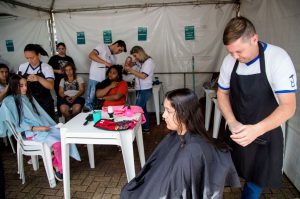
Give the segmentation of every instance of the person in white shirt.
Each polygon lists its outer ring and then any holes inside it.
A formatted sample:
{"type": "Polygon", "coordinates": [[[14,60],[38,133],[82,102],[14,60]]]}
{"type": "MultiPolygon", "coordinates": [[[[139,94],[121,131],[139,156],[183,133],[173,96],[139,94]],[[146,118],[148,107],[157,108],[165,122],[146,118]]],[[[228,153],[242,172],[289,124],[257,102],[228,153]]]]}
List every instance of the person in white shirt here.
{"type": "Polygon", "coordinates": [[[144,114],[146,118],[146,123],[142,125],[143,131],[144,133],[148,133],[150,132],[149,121],[149,117],[146,106],[148,101],[152,95],[152,80],[154,72],[156,65],[151,57],[146,53],[142,47],[138,46],[135,46],[131,49],[130,53],[135,59],[136,62],[128,63],[124,67],[127,72],[133,74],[135,77],[136,102],[136,106],[137,105],[143,108],[144,114]],[[136,71],[133,67],[131,66],[136,65],[138,66],[136,71]]]}
{"type": "Polygon", "coordinates": [[[30,90],[32,94],[37,101],[44,110],[50,115],[52,119],[55,119],[54,102],[50,90],[54,89],[54,78],[55,80],[53,69],[50,65],[41,61],[40,58],[41,55],[48,56],[48,53],[38,44],[27,44],[24,49],[24,56],[29,61],[20,65],[18,70],[18,74],[21,75],[27,79],[30,90]]]}
{"type": "Polygon", "coordinates": [[[116,64],[116,55],[127,51],[125,42],[123,40],[119,40],[113,43],[114,44],[108,45],[100,44],[97,46],[90,52],[89,57],[92,61],[91,63],[89,75],[89,79],[87,91],[87,96],[84,111],[92,110],[94,108],[95,104],[95,90],[96,84],[103,81],[106,77],[106,69],[115,64],[116,64]]]}
{"type": "Polygon", "coordinates": [[[244,178],[246,182],[242,194],[242,199],[259,199],[263,187],[280,188],[282,181],[283,147],[283,137],[281,125],[294,115],[296,107],[296,100],[297,80],[294,66],[289,56],[286,51],[279,47],[259,41],[255,28],[251,21],[243,17],[235,17],[229,21],[224,31],[223,38],[223,42],[230,54],[226,56],[221,67],[217,95],[219,106],[228,125],[224,135],[225,139],[232,149],[232,157],[236,168],[240,177],[244,178]]]}

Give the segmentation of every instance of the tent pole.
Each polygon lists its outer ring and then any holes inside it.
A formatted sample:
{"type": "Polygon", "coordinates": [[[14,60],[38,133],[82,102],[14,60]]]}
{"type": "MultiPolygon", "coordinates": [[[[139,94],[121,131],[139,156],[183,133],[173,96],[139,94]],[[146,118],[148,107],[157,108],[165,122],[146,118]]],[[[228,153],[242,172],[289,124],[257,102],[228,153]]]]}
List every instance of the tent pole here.
{"type": "Polygon", "coordinates": [[[48,22],[50,37],[50,43],[52,55],[54,55],[56,51],[55,43],[54,28],[54,19],[53,15],[54,16],[52,11],[49,12],[50,16],[50,20],[49,18],[48,22]]]}
{"type": "Polygon", "coordinates": [[[193,90],[195,93],[195,72],[194,74],[195,70],[195,66],[194,61],[195,63],[194,58],[194,56],[192,56],[192,72],[193,86],[193,90]]]}
{"type": "Polygon", "coordinates": [[[112,6],[106,6],[100,7],[102,6],[84,8],[64,9],[56,9],[52,12],[57,13],[68,13],[72,12],[89,11],[109,10],[128,9],[135,8],[139,8],[158,7],[177,6],[186,6],[191,5],[195,6],[206,5],[211,5],[215,4],[217,5],[234,4],[238,4],[240,0],[230,0],[232,1],[224,0],[193,0],[189,1],[182,1],[176,2],[162,3],[164,2],[159,3],[155,3],[135,4],[128,5],[112,6]]]}
{"type": "Polygon", "coordinates": [[[50,18],[48,22],[49,26],[50,34],[51,45],[52,55],[54,55],[56,51],[55,37],[54,32],[54,14],[53,12],[55,0],[52,0],[49,12],[50,18]]]}

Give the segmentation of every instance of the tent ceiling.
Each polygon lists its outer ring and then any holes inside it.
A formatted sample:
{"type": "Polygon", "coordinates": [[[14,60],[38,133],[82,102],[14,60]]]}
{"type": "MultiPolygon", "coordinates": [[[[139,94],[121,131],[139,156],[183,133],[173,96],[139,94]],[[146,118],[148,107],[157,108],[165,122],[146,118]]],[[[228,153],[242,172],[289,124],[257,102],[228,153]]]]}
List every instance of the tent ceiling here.
{"type": "Polygon", "coordinates": [[[240,0],[195,0],[197,1],[189,0],[166,0],[162,1],[156,0],[109,0],[111,1],[103,0],[50,0],[0,0],[0,1],[19,6],[37,10],[47,12],[51,10],[55,13],[64,12],[86,11],[99,10],[118,9],[127,8],[150,7],[168,6],[183,5],[191,5],[212,4],[217,4],[238,3],[240,0]]]}

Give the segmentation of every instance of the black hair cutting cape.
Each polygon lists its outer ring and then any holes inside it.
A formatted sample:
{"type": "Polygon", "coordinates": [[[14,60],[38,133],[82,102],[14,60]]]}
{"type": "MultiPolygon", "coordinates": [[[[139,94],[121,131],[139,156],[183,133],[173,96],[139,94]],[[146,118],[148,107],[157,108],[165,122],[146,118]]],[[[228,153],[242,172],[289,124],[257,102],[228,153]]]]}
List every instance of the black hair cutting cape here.
{"type": "Polygon", "coordinates": [[[165,137],[156,148],[153,153],[149,158],[139,174],[126,185],[123,187],[120,199],[196,199],[216,199],[223,198],[223,194],[224,186],[229,186],[240,187],[240,181],[232,161],[231,156],[229,151],[225,152],[219,150],[214,146],[206,141],[199,135],[188,133],[184,134],[183,145],[177,132],[172,132],[165,137]]]}

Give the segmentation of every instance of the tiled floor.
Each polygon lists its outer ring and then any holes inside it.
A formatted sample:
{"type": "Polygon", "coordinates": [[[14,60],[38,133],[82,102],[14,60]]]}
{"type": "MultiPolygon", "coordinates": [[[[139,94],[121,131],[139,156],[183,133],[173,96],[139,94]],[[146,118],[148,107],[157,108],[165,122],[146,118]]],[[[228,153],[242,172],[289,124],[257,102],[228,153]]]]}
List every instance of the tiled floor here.
{"type": "MultiPolygon", "coordinates": [[[[115,199],[119,198],[119,194],[121,189],[126,182],[125,170],[121,153],[116,146],[103,146],[95,145],[95,154],[96,168],[94,169],[89,168],[87,150],[84,145],[78,145],[78,146],[82,159],[81,163],[74,160],[70,160],[71,170],[71,192],[72,198],[105,199],[115,199]]],[[[40,163],[40,168],[38,171],[34,172],[31,165],[28,165],[25,161],[29,160],[26,158],[24,162],[25,166],[26,183],[23,185],[19,179],[17,172],[16,155],[13,154],[9,146],[4,148],[1,142],[1,152],[4,164],[6,181],[6,198],[44,198],[63,199],[63,186],[62,182],[58,182],[56,187],[52,189],[49,186],[44,168],[41,160],[40,163]]],[[[164,124],[156,126],[154,115],[151,115],[151,122],[153,126],[149,135],[144,135],[144,142],[146,159],[149,156],[155,147],[168,132],[164,124]]],[[[274,190],[265,189],[260,199],[268,198],[277,199],[287,199],[300,198],[300,194],[297,190],[285,176],[282,189],[274,190]]],[[[225,188],[224,195],[225,199],[236,199],[240,198],[241,189],[237,189],[225,188]]],[[[136,145],[135,148],[135,158],[136,170],[139,172],[140,168],[136,145]]]]}

